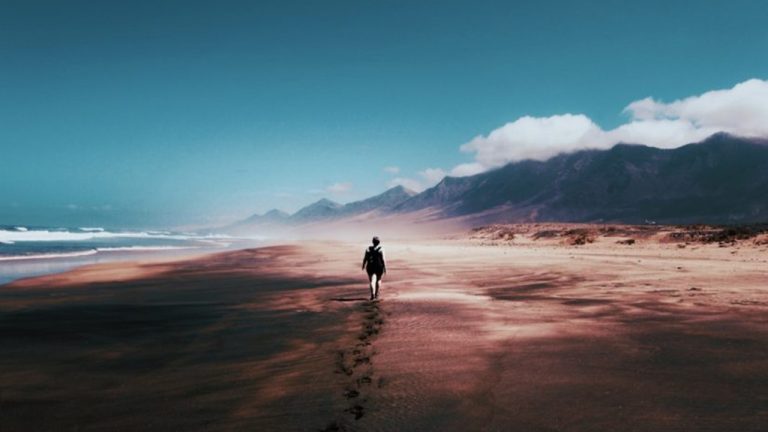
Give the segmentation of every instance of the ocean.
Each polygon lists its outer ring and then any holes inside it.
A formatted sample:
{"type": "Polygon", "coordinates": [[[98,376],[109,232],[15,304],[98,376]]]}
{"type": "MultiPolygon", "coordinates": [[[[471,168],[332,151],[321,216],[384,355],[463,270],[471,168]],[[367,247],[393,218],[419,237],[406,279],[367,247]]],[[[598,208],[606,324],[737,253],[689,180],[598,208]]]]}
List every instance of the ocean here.
{"type": "Polygon", "coordinates": [[[5,284],[16,279],[64,271],[81,265],[120,260],[128,260],[157,255],[173,255],[196,254],[245,247],[250,247],[263,244],[264,239],[259,237],[243,238],[219,234],[190,232],[113,230],[97,227],[60,228],[46,227],[6,226],[0,225],[0,284],[5,284]]]}

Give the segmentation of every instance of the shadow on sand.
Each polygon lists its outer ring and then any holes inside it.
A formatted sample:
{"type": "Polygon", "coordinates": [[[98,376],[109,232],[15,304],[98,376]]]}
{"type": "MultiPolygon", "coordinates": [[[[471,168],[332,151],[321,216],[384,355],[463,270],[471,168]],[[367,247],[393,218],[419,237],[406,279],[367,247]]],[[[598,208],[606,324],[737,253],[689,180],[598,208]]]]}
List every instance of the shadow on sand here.
{"type": "Polygon", "coordinates": [[[363,297],[334,297],[329,299],[330,301],[343,302],[368,301],[369,301],[369,298],[363,297]]]}

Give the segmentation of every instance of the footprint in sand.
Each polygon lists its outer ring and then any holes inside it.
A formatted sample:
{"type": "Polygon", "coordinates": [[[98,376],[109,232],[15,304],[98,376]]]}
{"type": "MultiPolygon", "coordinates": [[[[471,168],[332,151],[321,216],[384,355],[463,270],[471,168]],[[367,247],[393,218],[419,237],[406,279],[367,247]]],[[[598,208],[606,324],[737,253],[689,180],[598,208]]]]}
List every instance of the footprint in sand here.
{"type": "Polygon", "coordinates": [[[343,425],[338,423],[339,422],[332,422],[329,424],[324,428],[319,430],[321,432],[342,432],[348,430],[343,425]]]}
{"type": "MultiPolygon", "coordinates": [[[[364,416],[367,399],[364,394],[363,389],[371,389],[374,382],[374,373],[372,357],[376,353],[372,347],[372,341],[381,331],[384,322],[381,309],[377,302],[368,302],[363,305],[363,319],[361,331],[354,346],[337,352],[335,373],[350,377],[345,388],[343,395],[351,404],[343,411],[353,417],[356,422],[364,416]]],[[[320,431],[343,431],[347,429],[343,421],[334,421],[320,431]]],[[[376,388],[381,388],[384,382],[383,377],[376,380],[376,388]]]]}
{"type": "Polygon", "coordinates": [[[345,410],[345,412],[347,412],[353,415],[356,421],[357,420],[358,420],[364,416],[364,408],[362,405],[356,404],[351,407],[345,410]]]}

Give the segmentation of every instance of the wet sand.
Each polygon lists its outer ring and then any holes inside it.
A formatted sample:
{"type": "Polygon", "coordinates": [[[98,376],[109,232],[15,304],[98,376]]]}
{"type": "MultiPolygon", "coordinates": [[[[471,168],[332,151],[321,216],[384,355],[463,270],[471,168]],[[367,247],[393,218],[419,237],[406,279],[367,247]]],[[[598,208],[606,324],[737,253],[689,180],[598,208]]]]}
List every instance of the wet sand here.
{"type": "Polygon", "coordinates": [[[244,250],[181,261],[90,266],[62,274],[19,281],[0,287],[0,430],[165,430],[556,431],[755,431],[768,429],[768,252],[762,246],[720,247],[709,245],[682,248],[652,243],[628,247],[606,242],[580,246],[527,242],[486,244],[460,239],[447,241],[385,244],[389,261],[380,302],[367,302],[366,276],[358,269],[364,245],[325,243],[244,250]]]}

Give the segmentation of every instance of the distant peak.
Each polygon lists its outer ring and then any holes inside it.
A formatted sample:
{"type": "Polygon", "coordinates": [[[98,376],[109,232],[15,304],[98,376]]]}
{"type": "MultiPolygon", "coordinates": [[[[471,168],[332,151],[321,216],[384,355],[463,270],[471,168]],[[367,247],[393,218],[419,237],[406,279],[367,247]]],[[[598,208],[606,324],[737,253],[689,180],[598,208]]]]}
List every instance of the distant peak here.
{"type": "Polygon", "coordinates": [[[284,217],[289,215],[285,212],[278,209],[272,209],[270,210],[264,214],[264,216],[269,217],[284,217]]]}
{"type": "Polygon", "coordinates": [[[321,205],[336,206],[340,206],[340,204],[336,202],[326,198],[322,198],[314,203],[313,205],[321,205]]]}
{"type": "Polygon", "coordinates": [[[340,204],[326,198],[323,198],[315,202],[300,209],[290,217],[295,220],[310,220],[315,218],[324,219],[332,216],[338,213],[343,206],[340,204]]]}
{"type": "Polygon", "coordinates": [[[749,137],[737,135],[723,131],[712,134],[700,143],[692,143],[695,144],[707,144],[711,145],[728,144],[739,143],[762,144],[768,144],[768,139],[756,137],[749,137]]]}
{"type": "Polygon", "coordinates": [[[720,131],[711,135],[704,140],[705,142],[708,141],[722,139],[727,139],[738,138],[737,136],[727,132],[721,131],[720,131]]]}
{"type": "Polygon", "coordinates": [[[404,194],[410,196],[416,195],[418,193],[401,185],[398,185],[391,188],[384,192],[384,194],[391,194],[395,193],[400,194],[404,194]]]}

